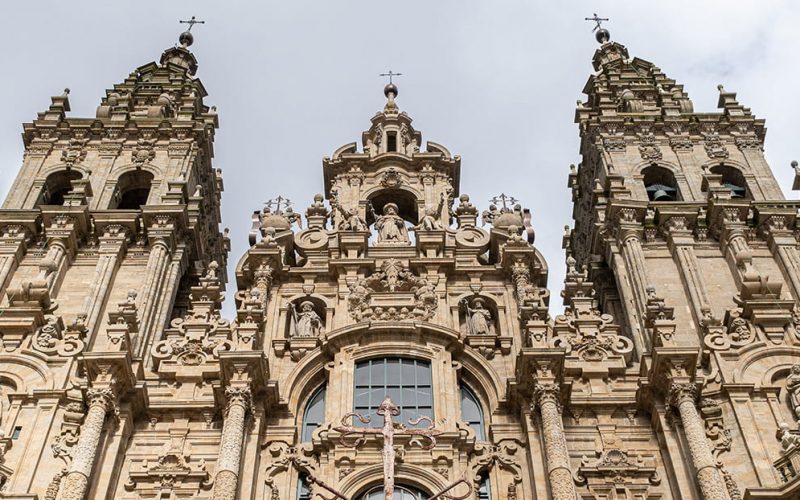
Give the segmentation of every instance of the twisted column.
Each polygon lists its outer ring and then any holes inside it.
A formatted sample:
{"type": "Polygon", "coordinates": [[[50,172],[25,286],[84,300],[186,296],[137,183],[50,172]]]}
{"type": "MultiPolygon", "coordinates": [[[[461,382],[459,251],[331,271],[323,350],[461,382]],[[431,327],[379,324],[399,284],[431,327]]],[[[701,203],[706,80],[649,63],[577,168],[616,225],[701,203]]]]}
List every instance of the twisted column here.
{"type": "Polygon", "coordinates": [[[112,388],[91,388],[86,392],[89,400],[89,407],[84,422],[81,427],[80,436],[74,450],[72,462],[63,480],[59,491],[58,500],[83,500],[86,494],[90,475],[93,467],[105,420],[106,414],[114,409],[116,397],[112,388]]]}
{"type": "Polygon", "coordinates": [[[695,406],[696,396],[696,386],[692,384],[673,384],[670,389],[670,401],[673,406],[678,409],[694,467],[696,472],[696,477],[704,500],[726,500],[726,486],[714,459],[706,437],[704,426],[695,406]]]}
{"type": "Polygon", "coordinates": [[[536,404],[541,414],[542,426],[542,432],[545,444],[545,452],[550,486],[553,500],[575,500],[576,494],[568,457],[566,439],[564,434],[559,396],[560,392],[558,384],[537,384],[534,390],[536,404]]]}
{"type": "Polygon", "coordinates": [[[215,474],[214,486],[212,494],[212,500],[235,500],[238,487],[238,478],[240,467],[246,414],[252,403],[252,397],[249,387],[227,387],[225,393],[228,401],[226,411],[215,474]]]}

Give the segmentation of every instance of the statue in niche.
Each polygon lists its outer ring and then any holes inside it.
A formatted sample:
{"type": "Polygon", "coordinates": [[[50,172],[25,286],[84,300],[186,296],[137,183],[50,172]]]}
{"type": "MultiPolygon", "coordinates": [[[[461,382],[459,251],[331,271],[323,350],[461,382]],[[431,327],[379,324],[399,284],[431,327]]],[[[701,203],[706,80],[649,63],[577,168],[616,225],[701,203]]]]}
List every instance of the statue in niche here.
{"type": "Polygon", "coordinates": [[[484,300],[480,298],[473,299],[473,305],[471,308],[465,298],[461,300],[466,311],[466,315],[468,331],[469,335],[487,335],[491,333],[491,323],[492,319],[490,311],[484,307],[484,300]]]}
{"type": "Polygon", "coordinates": [[[397,205],[393,203],[387,203],[383,209],[383,215],[376,217],[375,227],[378,231],[378,242],[385,244],[406,244],[410,242],[404,219],[397,214],[399,210],[397,205]]]}
{"type": "Polygon", "coordinates": [[[796,418],[800,420],[800,364],[796,364],[791,367],[791,371],[786,380],[786,387],[789,394],[789,398],[791,406],[796,418]]]}
{"type": "Polygon", "coordinates": [[[294,322],[293,337],[316,337],[320,334],[323,324],[321,319],[314,309],[314,304],[310,301],[303,301],[299,306],[299,311],[296,305],[291,306],[294,322]]]}
{"type": "Polygon", "coordinates": [[[442,230],[443,226],[441,220],[446,196],[443,192],[437,208],[425,207],[424,214],[417,225],[412,228],[417,231],[422,230],[428,231],[433,230],[442,230]]]}
{"type": "Polygon", "coordinates": [[[368,226],[366,222],[359,214],[357,208],[352,208],[346,211],[340,206],[336,204],[336,208],[342,216],[337,229],[349,231],[364,231],[368,230],[368,226]]]}

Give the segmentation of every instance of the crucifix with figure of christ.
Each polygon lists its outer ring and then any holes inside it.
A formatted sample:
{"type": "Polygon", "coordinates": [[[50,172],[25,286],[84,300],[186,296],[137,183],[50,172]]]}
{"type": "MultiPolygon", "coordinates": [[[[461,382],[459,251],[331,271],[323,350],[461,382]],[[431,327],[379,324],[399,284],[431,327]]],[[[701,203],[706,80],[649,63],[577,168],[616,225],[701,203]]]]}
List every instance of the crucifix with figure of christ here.
{"type": "MultiPolygon", "coordinates": [[[[413,420],[408,420],[410,425],[415,426],[424,421],[428,422],[430,426],[423,428],[408,428],[393,419],[401,414],[400,408],[392,401],[390,397],[386,396],[377,409],[376,413],[383,417],[383,425],[379,427],[356,427],[352,422],[353,417],[364,424],[370,423],[371,418],[352,412],[342,416],[341,424],[333,429],[341,434],[340,441],[344,446],[356,448],[365,443],[368,435],[379,436],[383,439],[382,455],[384,478],[384,500],[394,500],[394,471],[396,456],[394,441],[395,436],[412,436],[408,445],[417,446],[424,450],[432,450],[436,444],[436,437],[443,432],[435,428],[432,419],[426,415],[413,420]],[[359,436],[353,441],[348,441],[352,436],[359,436]]],[[[473,491],[472,485],[465,479],[459,479],[431,498],[442,498],[444,493],[452,490],[461,483],[467,484],[469,491],[466,495],[457,497],[449,496],[454,499],[466,499],[473,491]]]]}

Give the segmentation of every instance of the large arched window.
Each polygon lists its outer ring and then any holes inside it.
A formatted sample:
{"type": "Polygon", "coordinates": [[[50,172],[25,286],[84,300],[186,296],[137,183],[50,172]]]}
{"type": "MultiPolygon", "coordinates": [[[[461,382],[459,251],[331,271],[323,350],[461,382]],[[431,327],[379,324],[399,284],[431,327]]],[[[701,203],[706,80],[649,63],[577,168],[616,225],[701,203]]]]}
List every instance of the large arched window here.
{"type": "MultiPolygon", "coordinates": [[[[406,486],[396,485],[394,489],[394,500],[426,500],[427,496],[422,492],[414,488],[411,488],[406,486]]],[[[382,500],[385,498],[382,484],[373,488],[359,498],[362,500],[382,500]]]]}
{"type": "Polygon", "coordinates": [[[484,472],[480,475],[480,479],[479,488],[477,494],[477,500],[491,500],[491,490],[488,472],[484,472]]]}
{"type": "Polygon", "coordinates": [[[147,203],[153,178],[152,174],[143,170],[136,170],[121,175],[118,180],[112,198],[109,209],[130,210],[138,210],[147,203]]]}
{"type": "Polygon", "coordinates": [[[301,434],[301,442],[310,442],[312,439],[312,433],[324,422],[325,414],[325,404],[326,386],[322,385],[312,396],[306,406],[303,416],[301,434]]]}
{"type": "Polygon", "coordinates": [[[468,424],[475,432],[477,440],[484,441],[485,437],[483,411],[477,398],[473,392],[466,385],[461,385],[461,406],[462,420],[468,424]]]}
{"type": "Polygon", "coordinates": [[[669,169],[657,166],[650,166],[642,170],[643,180],[649,201],[673,201],[680,200],[680,195],[675,177],[669,169]]]}
{"type": "Polygon", "coordinates": [[[71,181],[79,179],[82,177],[81,173],[75,170],[64,170],[53,173],[48,176],[36,203],[36,206],[43,205],[63,205],[65,196],[72,191],[71,181]]]}
{"type": "MultiPolygon", "coordinates": [[[[402,412],[397,419],[404,423],[422,416],[433,417],[433,405],[431,367],[429,361],[403,358],[377,358],[358,363],[355,368],[354,411],[371,417],[373,422],[383,422],[375,412],[385,397],[389,396],[402,412]]],[[[420,425],[427,425],[424,421],[420,425]]]]}
{"type": "Polygon", "coordinates": [[[743,175],[738,169],[725,165],[717,165],[710,169],[713,174],[719,175],[722,177],[721,184],[729,189],[732,198],[751,198],[750,194],[747,188],[747,185],[743,175]]]}

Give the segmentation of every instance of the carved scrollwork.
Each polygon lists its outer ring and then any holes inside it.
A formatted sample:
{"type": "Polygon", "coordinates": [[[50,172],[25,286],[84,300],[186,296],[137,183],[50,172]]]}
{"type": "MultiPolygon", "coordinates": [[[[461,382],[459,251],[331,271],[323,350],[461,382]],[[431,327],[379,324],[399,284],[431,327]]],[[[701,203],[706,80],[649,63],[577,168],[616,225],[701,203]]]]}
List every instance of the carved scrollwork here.
{"type": "Polygon", "coordinates": [[[397,259],[391,258],[384,261],[380,269],[368,277],[359,280],[349,285],[350,292],[347,298],[348,309],[352,318],[357,321],[374,320],[401,320],[414,319],[429,320],[434,316],[438,305],[438,297],[435,284],[424,278],[416,276],[397,259]]]}

